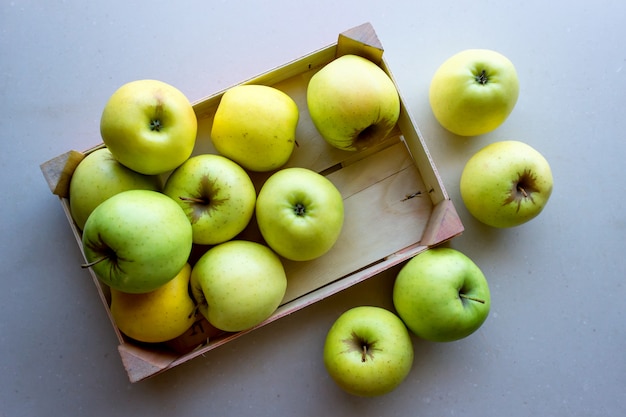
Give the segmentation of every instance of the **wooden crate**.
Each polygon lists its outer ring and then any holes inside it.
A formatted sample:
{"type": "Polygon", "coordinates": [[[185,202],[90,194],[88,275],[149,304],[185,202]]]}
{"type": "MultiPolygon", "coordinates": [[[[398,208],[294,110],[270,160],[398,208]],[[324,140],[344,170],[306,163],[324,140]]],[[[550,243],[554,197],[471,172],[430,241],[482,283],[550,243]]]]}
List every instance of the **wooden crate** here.
{"type": "MultiPolygon", "coordinates": [[[[377,145],[362,152],[341,151],[331,147],[320,137],[308,115],[306,103],[306,85],[313,74],[336,57],[349,53],[364,56],[377,64],[393,77],[383,57],[383,48],[371,25],[367,23],[340,34],[337,42],[241,83],[271,85],[289,94],[298,104],[300,115],[296,136],[297,146],[287,165],[308,167],[327,176],[341,192],[345,206],[345,224],[339,239],[331,251],[317,259],[305,262],[283,261],[288,279],[288,287],[281,305],[272,316],[256,327],[238,333],[225,333],[211,327],[201,315],[189,331],[177,339],[161,344],[144,344],[129,339],[117,329],[109,311],[110,294],[108,288],[89,270],[119,341],[119,352],[130,381],[136,382],[163,372],[268,324],[371,277],[461,233],[463,226],[449,197],[417,127],[401,98],[401,114],[395,130],[377,145]]],[[[73,222],[69,207],[69,182],[74,169],[86,154],[105,145],[101,144],[83,152],[70,151],[41,165],[41,169],[53,193],[59,197],[64,211],[81,250],[81,232],[73,222]]],[[[199,124],[195,154],[215,152],[210,140],[211,123],[224,90],[198,101],[193,104],[199,124]]],[[[239,238],[262,241],[256,223],[252,222],[239,238]]],[[[258,191],[269,173],[250,173],[258,191]]],[[[190,263],[194,262],[207,248],[194,246],[190,263]]]]}

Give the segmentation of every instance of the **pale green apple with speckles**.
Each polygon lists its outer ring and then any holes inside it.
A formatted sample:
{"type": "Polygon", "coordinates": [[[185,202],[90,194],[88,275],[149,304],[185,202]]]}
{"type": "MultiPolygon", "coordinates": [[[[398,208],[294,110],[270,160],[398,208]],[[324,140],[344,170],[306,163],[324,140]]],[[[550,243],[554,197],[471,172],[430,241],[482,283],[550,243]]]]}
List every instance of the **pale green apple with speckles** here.
{"type": "Polygon", "coordinates": [[[371,397],[386,394],[397,388],[409,374],[413,364],[414,354],[412,339],[405,325],[397,315],[381,307],[369,306],[359,306],[345,312],[333,323],[326,336],[323,353],[324,364],[329,374],[339,387],[351,394],[366,397],[371,397]]]}
{"type": "Polygon", "coordinates": [[[203,254],[193,267],[191,278],[191,289],[199,310],[213,326],[221,330],[233,332],[249,329],[271,316],[278,307],[284,296],[287,285],[286,273],[279,257],[265,245],[251,241],[231,240],[213,247],[203,254]]]}
{"type": "Polygon", "coordinates": [[[467,162],[461,174],[460,185],[461,196],[468,211],[477,219],[487,225],[500,228],[514,227],[526,223],[540,214],[549,200],[553,187],[553,177],[549,163],[541,153],[529,145],[519,141],[508,140],[491,143],[474,154],[467,162]]]}
{"type": "Polygon", "coordinates": [[[69,191],[70,211],[73,219],[78,227],[82,230],[88,217],[95,208],[106,199],[120,192],[135,189],[145,189],[159,191],[161,187],[160,177],[143,175],[124,166],[115,159],[107,148],[101,148],[90,153],[82,160],[76,168],[71,178],[69,191]]]}
{"type": "Polygon", "coordinates": [[[260,232],[269,246],[281,256],[294,261],[305,261],[317,258],[331,250],[340,236],[344,220],[344,205],[341,193],[329,179],[318,173],[307,168],[291,167],[276,172],[264,183],[257,198],[256,217],[260,232]]]}
{"type": "Polygon", "coordinates": [[[171,174],[166,183],[163,192],[177,202],[185,212],[192,226],[194,244],[215,245],[231,239],[244,230],[250,221],[254,213],[256,198],[255,186],[246,171],[240,166],[224,156],[213,154],[203,154],[192,157],[186,161],[171,174]]]}
{"type": "Polygon", "coordinates": [[[464,338],[475,332],[485,321],[490,311],[491,299],[488,283],[482,271],[471,259],[458,250],[440,247],[429,249],[415,256],[403,266],[396,278],[393,289],[393,303],[399,316],[414,334],[424,339],[436,342],[448,342],[464,338]]]}
{"type": "Polygon", "coordinates": [[[109,286],[123,292],[134,293],[143,293],[155,290],[175,277],[187,262],[192,246],[192,227],[182,208],[169,197],[159,192],[148,190],[130,190],[116,194],[99,205],[88,218],[83,231],[82,244],[87,263],[84,267],[91,267],[99,279],[109,286]]]}

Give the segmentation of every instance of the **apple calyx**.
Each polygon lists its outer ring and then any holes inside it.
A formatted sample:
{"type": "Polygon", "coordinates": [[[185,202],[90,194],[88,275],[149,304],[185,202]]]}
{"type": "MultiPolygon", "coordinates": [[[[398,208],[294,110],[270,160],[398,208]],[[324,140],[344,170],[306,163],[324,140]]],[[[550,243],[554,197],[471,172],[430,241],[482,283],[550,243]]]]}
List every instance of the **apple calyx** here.
{"type": "Polygon", "coordinates": [[[156,105],[155,110],[155,116],[150,122],[149,126],[151,131],[155,131],[159,133],[162,128],[162,124],[161,121],[163,113],[163,105],[160,99],[156,105]]]}
{"type": "Polygon", "coordinates": [[[488,84],[489,78],[486,73],[486,70],[483,69],[480,74],[476,75],[475,78],[476,82],[477,82],[482,85],[488,84]]]}
{"type": "Polygon", "coordinates": [[[389,130],[388,124],[381,121],[381,122],[372,124],[369,126],[357,132],[356,130],[352,145],[347,149],[354,149],[358,151],[367,149],[369,147],[374,144],[379,140],[383,139],[382,135],[389,130]]]}
{"type": "Polygon", "coordinates": [[[353,331],[350,338],[342,340],[348,347],[347,352],[355,351],[361,353],[361,362],[365,363],[368,359],[373,360],[374,356],[373,352],[378,349],[375,349],[376,341],[370,341],[358,335],[353,331]]]}
{"type": "Polygon", "coordinates": [[[517,211],[519,212],[522,202],[527,199],[531,201],[534,205],[535,203],[532,193],[539,192],[536,184],[537,182],[537,178],[530,169],[525,169],[522,173],[518,173],[518,177],[517,180],[512,182],[512,186],[507,199],[503,202],[502,206],[512,203],[517,203],[517,211]]]}
{"type": "Polygon", "coordinates": [[[305,215],[306,213],[306,208],[304,204],[300,203],[296,203],[293,208],[296,215],[301,217],[305,215]]]}

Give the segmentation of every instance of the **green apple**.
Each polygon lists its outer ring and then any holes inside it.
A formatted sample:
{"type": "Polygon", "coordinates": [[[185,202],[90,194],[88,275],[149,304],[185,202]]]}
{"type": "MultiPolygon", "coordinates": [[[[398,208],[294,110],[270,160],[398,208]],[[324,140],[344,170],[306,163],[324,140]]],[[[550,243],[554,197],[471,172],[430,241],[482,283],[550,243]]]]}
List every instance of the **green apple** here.
{"type": "Polygon", "coordinates": [[[104,142],[116,159],[129,168],[138,172],[149,175],[160,174],[172,170],[189,158],[195,145],[197,130],[197,119],[192,106],[185,95],[172,85],[156,80],[137,80],[125,84],[113,93],[104,107],[100,123],[101,136],[104,142]]]}
{"type": "Polygon", "coordinates": [[[85,224],[82,237],[83,250],[87,263],[83,267],[91,267],[98,278],[108,286],[123,292],[134,293],[143,293],[155,290],[175,277],[181,270],[187,261],[192,247],[192,227],[186,215],[179,205],[166,195],[152,190],[129,190],[116,194],[99,205],[91,214],[85,224]]]}
{"type": "Polygon", "coordinates": [[[289,95],[273,87],[262,85],[239,85],[229,89],[223,94],[215,114],[211,131],[211,140],[218,152],[251,171],[266,172],[280,168],[288,161],[294,149],[296,129],[299,117],[299,111],[295,102],[289,95]]]}
{"type": "Polygon", "coordinates": [[[553,189],[553,177],[549,163],[542,154],[529,145],[519,141],[508,140],[491,143],[474,154],[467,162],[462,172],[460,183],[460,190],[463,201],[469,212],[478,220],[493,227],[504,228],[517,226],[527,222],[541,213],[548,201],[553,189]]]}
{"type": "Polygon", "coordinates": [[[292,167],[280,170],[270,176],[262,186],[257,198],[256,217],[259,229],[266,243],[276,252],[285,258],[295,261],[302,261],[315,259],[328,252],[335,244],[342,230],[344,218],[344,206],[341,194],[331,181],[317,172],[302,167],[292,167]]]}
{"type": "Polygon", "coordinates": [[[490,293],[487,280],[478,266],[465,254],[450,248],[432,248],[416,255],[403,266],[396,278],[393,289],[393,304],[399,316],[414,334],[424,339],[436,342],[449,342],[464,338],[475,332],[485,322],[490,310],[490,293]]]}
{"type": "Polygon", "coordinates": [[[391,392],[401,384],[409,374],[412,367],[414,356],[413,344],[408,330],[399,317],[390,311],[380,307],[370,306],[359,306],[344,312],[332,325],[326,336],[323,353],[325,368],[337,385],[350,394],[366,397],[378,396],[391,392]]]}
{"type": "Polygon", "coordinates": [[[139,294],[124,293],[112,288],[110,310],[115,323],[121,332],[129,337],[142,342],[151,343],[158,343],[168,341],[185,333],[194,324],[196,306],[189,292],[189,285],[191,270],[191,266],[187,263],[177,275],[170,281],[153,291],[139,294]]]}
{"type": "Polygon", "coordinates": [[[475,136],[493,131],[507,119],[516,104],[519,93],[519,83],[516,69],[509,59],[498,52],[486,49],[469,49],[460,52],[447,59],[436,71],[431,81],[429,92],[430,105],[435,117],[444,128],[455,134],[462,136],[475,136]]]}
{"type": "Polygon", "coordinates": [[[246,171],[240,166],[224,156],[213,154],[204,154],[191,157],[173,172],[167,180],[163,192],[177,202],[184,210],[191,223],[193,231],[193,240],[195,244],[214,245],[232,239],[248,225],[254,213],[256,198],[256,191],[253,183],[246,171]]]}
{"type": "Polygon", "coordinates": [[[117,161],[106,147],[89,153],[77,166],[71,178],[69,192],[70,213],[78,228],[82,230],[88,217],[95,208],[106,199],[120,192],[135,189],[144,189],[157,191],[161,190],[161,179],[157,176],[148,176],[129,169],[117,161]]]}
{"type": "Polygon", "coordinates": [[[255,326],[271,316],[280,304],[286,291],[287,281],[285,270],[279,257],[269,247],[256,242],[240,240],[231,240],[215,246],[202,255],[193,267],[191,278],[191,289],[199,310],[211,324],[218,329],[231,332],[246,330],[255,326]]]}
{"type": "Polygon", "coordinates": [[[400,99],[395,85],[390,76],[377,65],[365,58],[355,55],[343,55],[327,64],[310,79],[307,88],[307,103],[310,116],[321,136],[331,145],[339,149],[352,151],[365,149],[388,135],[397,123],[400,111],[400,99]]]}

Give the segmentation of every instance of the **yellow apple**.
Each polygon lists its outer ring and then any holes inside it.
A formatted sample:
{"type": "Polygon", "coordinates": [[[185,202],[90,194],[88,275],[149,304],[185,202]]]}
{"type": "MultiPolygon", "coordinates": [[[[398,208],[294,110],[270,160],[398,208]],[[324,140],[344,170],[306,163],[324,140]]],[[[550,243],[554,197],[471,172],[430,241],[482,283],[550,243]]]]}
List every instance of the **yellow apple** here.
{"type": "Polygon", "coordinates": [[[181,335],[191,327],[195,319],[195,304],[189,293],[189,284],[191,272],[191,266],[187,263],[183,268],[171,281],[151,292],[139,294],[125,293],[111,288],[111,313],[116,324],[122,333],[138,341],[152,343],[164,342],[175,338],[181,335]]]}
{"type": "Polygon", "coordinates": [[[310,79],[307,89],[307,104],[311,119],[322,137],[331,145],[339,149],[353,151],[367,148],[389,134],[396,124],[400,111],[400,101],[398,92],[393,81],[385,71],[368,59],[355,55],[344,55],[327,64],[310,79]]]}
{"type": "Polygon", "coordinates": [[[292,98],[284,92],[272,87],[261,85],[239,85],[228,90],[223,94],[214,117],[211,134],[212,141],[218,152],[251,171],[266,172],[279,168],[287,162],[293,151],[295,144],[295,136],[299,115],[298,107],[292,98]]]}
{"type": "Polygon", "coordinates": [[[458,53],[449,58],[437,69],[430,84],[429,97],[431,108],[436,118],[445,129],[460,136],[475,136],[493,131],[503,123],[512,111],[517,101],[519,93],[519,82],[515,67],[508,58],[497,52],[485,49],[469,49],[458,53]]]}
{"type": "Polygon", "coordinates": [[[128,168],[147,175],[159,174],[173,170],[189,158],[195,145],[197,130],[197,119],[192,106],[185,95],[172,85],[156,80],[137,80],[123,85],[110,97],[104,108],[101,118],[100,127],[102,139],[115,158],[128,168]]]}

